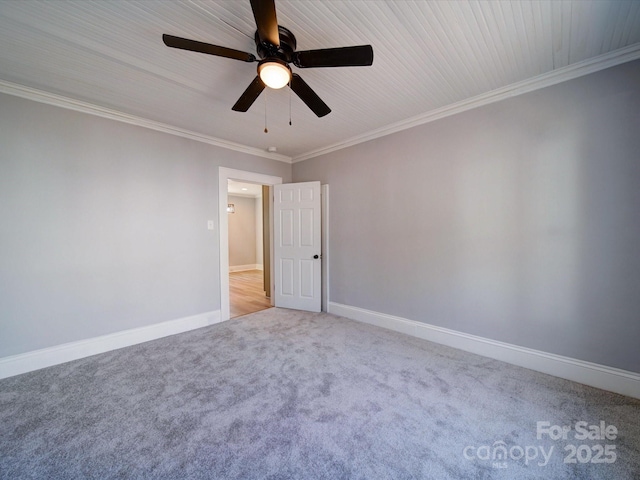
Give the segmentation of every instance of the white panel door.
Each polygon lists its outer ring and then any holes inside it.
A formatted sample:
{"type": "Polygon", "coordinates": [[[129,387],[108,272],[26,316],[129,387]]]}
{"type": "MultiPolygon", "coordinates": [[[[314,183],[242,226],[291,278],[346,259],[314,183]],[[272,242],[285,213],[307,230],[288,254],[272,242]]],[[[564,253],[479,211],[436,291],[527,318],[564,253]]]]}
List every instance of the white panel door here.
{"type": "Polygon", "coordinates": [[[275,283],[275,306],[317,312],[321,311],[321,215],[320,182],[310,182],[274,185],[274,251],[275,283]]]}

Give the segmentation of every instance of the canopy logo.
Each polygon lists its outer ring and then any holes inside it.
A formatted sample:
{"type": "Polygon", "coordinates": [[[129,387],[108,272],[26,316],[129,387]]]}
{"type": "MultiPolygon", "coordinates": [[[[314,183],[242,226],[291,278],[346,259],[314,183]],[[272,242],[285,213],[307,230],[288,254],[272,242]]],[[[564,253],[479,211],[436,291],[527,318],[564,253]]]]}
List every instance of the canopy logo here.
{"type": "Polygon", "coordinates": [[[463,451],[464,457],[468,460],[476,459],[486,461],[493,461],[493,468],[507,468],[506,460],[522,461],[527,465],[537,459],[540,458],[536,465],[542,466],[546,466],[554,450],[554,446],[549,447],[548,452],[541,446],[528,445],[524,447],[516,445],[510,447],[503,441],[497,441],[490,445],[482,445],[478,447],[470,446],[465,447],[463,451]]]}
{"type": "MultiPolygon", "coordinates": [[[[543,467],[549,464],[555,449],[553,445],[546,447],[542,445],[507,445],[506,441],[499,440],[490,444],[477,446],[469,445],[462,450],[464,458],[471,461],[476,460],[487,462],[491,462],[493,468],[507,468],[509,461],[523,462],[527,466],[531,464],[543,467]]],[[[540,440],[593,442],[612,442],[617,439],[618,433],[617,427],[613,425],[607,425],[605,421],[601,421],[597,424],[591,424],[585,421],[579,421],[572,425],[553,425],[548,421],[538,421],[536,425],[536,439],[540,440]]],[[[566,443],[563,449],[563,463],[571,464],[582,463],[580,464],[613,463],[617,460],[616,444],[611,443],[566,443]]]]}

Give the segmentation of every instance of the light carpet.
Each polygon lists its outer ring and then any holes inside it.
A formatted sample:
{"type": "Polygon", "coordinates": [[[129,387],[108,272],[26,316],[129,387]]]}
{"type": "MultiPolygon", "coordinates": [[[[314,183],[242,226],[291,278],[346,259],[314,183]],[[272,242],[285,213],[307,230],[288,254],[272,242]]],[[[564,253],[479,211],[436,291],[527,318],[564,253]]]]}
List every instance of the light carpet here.
{"type": "Polygon", "coordinates": [[[193,479],[640,479],[640,401],[332,315],[270,309],[216,325],[17,376],[0,381],[0,478],[101,479],[120,478],[193,479]],[[582,430],[598,438],[582,438],[582,430]]]}

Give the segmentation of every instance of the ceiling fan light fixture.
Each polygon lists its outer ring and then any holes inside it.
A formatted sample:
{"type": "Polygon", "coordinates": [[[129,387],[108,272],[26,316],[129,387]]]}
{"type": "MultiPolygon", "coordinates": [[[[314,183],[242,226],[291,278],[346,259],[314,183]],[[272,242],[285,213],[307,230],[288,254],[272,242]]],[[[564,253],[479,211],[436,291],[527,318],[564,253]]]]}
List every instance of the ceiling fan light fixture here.
{"type": "Polygon", "coordinates": [[[258,73],[263,83],[267,86],[274,89],[280,89],[289,83],[291,79],[291,71],[286,62],[273,58],[262,60],[258,66],[258,73]]]}
{"type": "MultiPolygon", "coordinates": [[[[362,45],[301,51],[296,50],[297,44],[294,34],[289,30],[278,24],[275,5],[275,0],[250,0],[251,6],[257,29],[254,35],[257,56],[246,52],[166,34],[162,36],[164,44],[169,47],[252,63],[261,59],[258,64],[257,74],[231,109],[237,112],[247,112],[261,94],[265,88],[280,89],[289,83],[291,92],[296,94],[313,112],[318,117],[323,117],[332,111],[301,77],[292,71],[288,64],[292,64],[299,68],[330,67],[346,67],[369,66],[373,64],[373,49],[371,45],[362,45]]],[[[265,118],[265,133],[268,132],[265,118]]]]}

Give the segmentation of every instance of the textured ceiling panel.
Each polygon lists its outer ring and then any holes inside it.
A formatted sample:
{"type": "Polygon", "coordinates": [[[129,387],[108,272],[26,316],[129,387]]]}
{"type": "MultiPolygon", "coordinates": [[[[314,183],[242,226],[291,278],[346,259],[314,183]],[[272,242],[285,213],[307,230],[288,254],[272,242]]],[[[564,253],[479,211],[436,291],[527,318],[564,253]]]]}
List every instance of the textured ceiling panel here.
{"type": "Polygon", "coordinates": [[[288,89],[266,90],[246,113],[232,112],[231,107],[256,75],[256,64],[167,48],[160,37],[165,33],[254,53],[255,24],[248,0],[208,1],[115,0],[69,1],[0,0],[0,80],[49,92],[229,142],[263,150],[276,145],[279,153],[295,158],[483,94],[605,54],[640,43],[640,1],[428,1],[424,0],[276,1],[278,22],[295,33],[299,50],[371,44],[375,52],[372,67],[295,69],[333,111],[327,116],[319,119],[288,89]],[[266,119],[269,133],[263,133],[266,119]]]}

